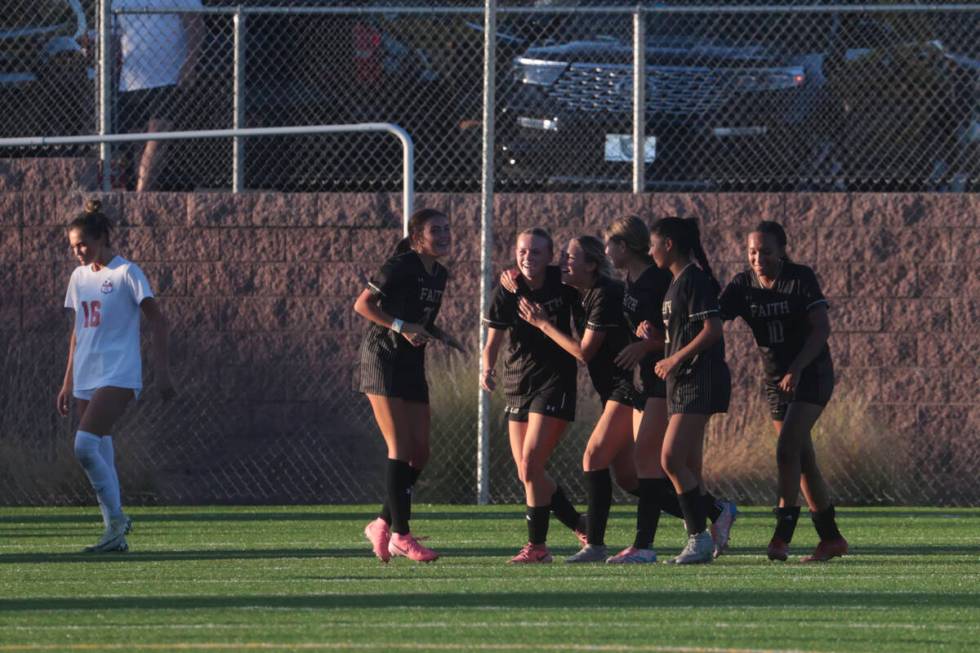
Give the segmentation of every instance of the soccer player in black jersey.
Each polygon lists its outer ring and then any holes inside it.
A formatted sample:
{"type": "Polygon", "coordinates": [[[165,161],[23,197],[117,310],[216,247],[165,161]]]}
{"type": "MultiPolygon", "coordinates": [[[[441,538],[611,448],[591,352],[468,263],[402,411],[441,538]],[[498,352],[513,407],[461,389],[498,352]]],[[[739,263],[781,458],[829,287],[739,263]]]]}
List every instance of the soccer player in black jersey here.
{"type": "Polygon", "coordinates": [[[633,460],[632,411],[638,395],[633,385],[633,368],[624,369],[615,363],[615,358],[630,341],[622,311],[624,286],[612,277],[613,271],[601,241],[591,235],[571,239],[563,253],[560,266],[563,282],[577,291],[577,300],[572,308],[573,318],[580,340],[552,324],[541,306],[522,297],[518,305],[520,316],[541,331],[577,360],[587,364],[591,380],[603,406],[603,410],[592,432],[583,456],[583,465],[588,491],[587,544],[577,553],[565,560],[570,563],[604,562],[608,556],[604,539],[612,498],[611,467],[618,483],[630,492],[636,489],[636,471],[633,460]]]}
{"type": "Polygon", "coordinates": [[[488,335],[481,361],[480,385],[484,391],[491,392],[496,388],[494,367],[506,333],[508,338],[504,368],[504,391],[506,396],[510,444],[520,480],[525,484],[529,542],[511,559],[511,563],[541,563],[553,561],[546,542],[551,511],[567,526],[575,530],[582,541],[582,519],[560,488],[545,470],[545,465],[575,415],[577,373],[575,359],[538,329],[519,317],[519,299],[525,298],[541,306],[551,324],[564,333],[570,333],[571,308],[577,300],[577,292],[562,283],[559,269],[548,266],[554,254],[553,242],[547,231],[534,227],[518,234],[516,246],[517,267],[520,273],[516,295],[499,286],[495,290],[484,322],[488,327],[488,335]]]}
{"type": "MultiPolygon", "coordinates": [[[[662,301],[671,281],[671,272],[656,266],[649,254],[651,232],[639,216],[627,216],[613,222],[606,231],[606,252],[614,266],[625,276],[625,287],[622,310],[633,342],[621,350],[616,359],[617,364],[630,371],[639,365],[640,391],[633,415],[633,427],[635,443],[634,456],[638,479],[636,493],[638,497],[636,534],[633,544],[609,559],[610,563],[649,563],[657,560],[653,544],[662,511],[677,517],[682,517],[675,490],[661,467],[662,446],[668,420],[665,382],[655,375],[654,366],[662,357],[665,339],[661,311],[662,301]]],[[[737,514],[734,504],[717,500],[707,492],[704,497],[712,522],[712,535],[718,552],[724,549],[737,514]]]]}
{"type": "Polygon", "coordinates": [[[821,542],[812,554],[803,561],[824,561],[847,553],[848,545],[838,529],[828,490],[816,462],[811,430],[830,398],[834,384],[834,373],[827,340],[831,331],[826,302],[812,269],[791,262],[786,254],[786,234],[778,223],[763,220],[747,237],[747,250],[750,269],[735,276],[722,293],[720,301],[723,318],[742,317],[751,329],[762,356],[771,416],[778,434],[777,461],[779,480],[779,498],[775,533],[768,547],[768,557],[772,560],[786,560],[800,510],[798,497],[801,487],[821,542]]]}
{"type": "Polygon", "coordinates": [[[652,230],[650,254],[660,269],[669,269],[673,278],[663,300],[662,311],[666,334],[665,357],[654,365],[657,375],[666,381],[667,407],[669,417],[662,453],[662,464],[677,493],[689,537],[683,551],[670,562],[677,564],[707,563],[714,557],[713,539],[706,526],[707,510],[700,488],[704,431],[711,414],[727,411],[731,389],[730,374],[724,359],[724,342],[717,296],[719,289],[701,244],[699,231],[695,219],[664,218],[657,221],[652,230]]]}
{"type": "Polygon", "coordinates": [[[449,273],[437,260],[449,255],[451,244],[450,224],[447,215],[433,209],[422,209],[414,213],[409,219],[409,237],[400,242],[393,256],[387,260],[355,302],[354,310],[370,322],[362,342],[360,353],[360,390],[367,395],[388,450],[386,474],[386,500],[379,517],[368,524],[364,531],[376,556],[384,562],[397,555],[421,562],[434,561],[438,555],[411,535],[409,527],[412,488],[428,459],[430,417],[428,389],[424,366],[425,346],[431,338],[463,351],[460,342],[434,325],[449,273]]]}

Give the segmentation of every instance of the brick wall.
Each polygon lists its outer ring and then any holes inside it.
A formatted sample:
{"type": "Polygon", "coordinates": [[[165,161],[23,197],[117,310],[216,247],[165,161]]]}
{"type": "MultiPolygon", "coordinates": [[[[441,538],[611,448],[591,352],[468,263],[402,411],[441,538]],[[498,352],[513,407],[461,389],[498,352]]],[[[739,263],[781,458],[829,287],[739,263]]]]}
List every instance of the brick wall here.
{"type": "MultiPolygon", "coordinates": [[[[397,194],[117,194],[103,195],[104,206],[117,222],[115,249],[143,266],[173,327],[175,372],[184,389],[176,403],[165,407],[149,395],[119,428],[131,444],[124,465],[133,494],[148,501],[337,501],[370,499],[379,489],[373,478],[380,450],[364,400],[352,391],[362,322],[351,310],[354,296],[400,236],[397,194]]],[[[832,304],[832,351],[840,380],[835,398],[843,428],[859,441],[869,422],[904,447],[890,474],[906,474],[930,492],[890,497],[864,485],[853,491],[858,500],[926,500],[956,503],[980,503],[980,409],[977,405],[980,298],[980,197],[971,195],[723,194],[557,194],[499,196],[496,203],[495,264],[507,263],[517,229],[535,224],[550,228],[559,240],[583,232],[598,234],[609,221],[628,212],[700,216],[706,251],[724,281],[743,266],[744,233],[759,219],[776,219],[787,227],[792,258],[814,267],[832,304]],[[862,420],[850,420],[848,406],[860,406],[862,420]]],[[[77,191],[0,192],[0,358],[4,369],[0,399],[0,440],[8,468],[30,465],[23,452],[28,443],[40,458],[64,467],[65,479],[3,475],[5,502],[69,501],[88,494],[67,453],[71,426],[53,415],[53,401],[63,370],[69,328],[60,305],[71,268],[63,226],[84,200],[77,191]]],[[[474,340],[478,321],[479,197],[471,195],[419,195],[416,205],[442,207],[452,216],[455,241],[451,283],[440,321],[474,340]]],[[[735,379],[732,413],[713,423],[711,439],[730,442],[759,421],[758,360],[749,333],[740,324],[728,329],[728,352],[735,379]]],[[[470,499],[472,478],[469,484],[456,500],[470,499]]],[[[457,469],[472,470],[473,461],[462,460],[457,469]]],[[[8,173],[4,188],[17,187],[8,173]]],[[[723,480],[724,464],[713,471],[723,480]]]]}

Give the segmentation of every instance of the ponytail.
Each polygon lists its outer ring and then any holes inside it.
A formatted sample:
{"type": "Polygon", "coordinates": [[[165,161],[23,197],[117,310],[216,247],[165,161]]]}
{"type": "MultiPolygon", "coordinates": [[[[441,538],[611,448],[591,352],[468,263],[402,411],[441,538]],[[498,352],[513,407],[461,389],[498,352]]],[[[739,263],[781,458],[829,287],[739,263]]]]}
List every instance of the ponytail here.
{"type": "Polygon", "coordinates": [[[97,240],[104,238],[106,246],[110,246],[110,234],[112,227],[110,220],[102,211],[102,204],[100,200],[92,198],[86,201],[82,212],[69,222],[67,229],[71,231],[77,229],[81,230],[87,237],[97,240]]]}
{"type": "Polygon", "coordinates": [[[701,242],[697,218],[687,218],[669,217],[658,220],[654,225],[652,231],[663,238],[670,239],[682,254],[693,257],[699,266],[709,277],[718,292],[722,289],[711,268],[701,242]]]}
{"type": "Polygon", "coordinates": [[[394,251],[395,255],[406,253],[412,249],[411,244],[412,246],[411,238],[405,237],[400,240],[397,244],[394,251]]]}

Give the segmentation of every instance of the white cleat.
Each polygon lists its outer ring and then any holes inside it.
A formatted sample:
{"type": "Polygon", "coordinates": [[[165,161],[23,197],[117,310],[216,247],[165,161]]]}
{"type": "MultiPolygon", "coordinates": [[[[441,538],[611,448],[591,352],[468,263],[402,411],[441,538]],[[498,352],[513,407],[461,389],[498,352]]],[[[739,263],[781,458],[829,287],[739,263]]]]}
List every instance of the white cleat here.
{"type": "Polygon", "coordinates": [[[99,542],[94,545],[86,547],[82,552],[89,553],[124,552],[128,551],[128,544],[125,538],[129,521],[124,515],[119,517],[111,519],[109,525],[105,530],[103,535],[99,542]]]}
{"type": "Polygon", "coordinates": [[[690,564],[699,564],[710,563],[714,559],[713,555],[714,547],[713,541],[709,532],[706,530],[697,534],[689,536],[687,543],[681,553],[676,557],[667,562],[670,564],[675,564],[679,565],[690,564]]]}
{"type": "Polygon", "coordinates": [[[731,529],[738,517],[738,511],[736,505],[732,502],[726,500],[721,502],[722,513],[718,518],[711,526],[710,530],[714,545],[713,556],[716,558],[723,554],[728,547],[730,541],[731,529]]]}

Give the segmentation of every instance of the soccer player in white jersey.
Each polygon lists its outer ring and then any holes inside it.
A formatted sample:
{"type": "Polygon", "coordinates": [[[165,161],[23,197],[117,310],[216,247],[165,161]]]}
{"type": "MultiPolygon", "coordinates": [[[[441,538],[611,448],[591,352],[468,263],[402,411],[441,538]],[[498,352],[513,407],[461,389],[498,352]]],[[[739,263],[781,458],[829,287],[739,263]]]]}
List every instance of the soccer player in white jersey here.
{"type": "Polygon", "coordinates": [[[63,416],[68,416],[70,396],[75,398],[80,421],[74,443],[75,454],[94,488],[102,513],[106,531],[96,544],[85,548],[86,552],[128,551],[125,535],[129,530],[131,521],[122,512],[119,482],[114,463],[113,427],[131,399],[137,398],[142,388],[140,345],[140,309],[146,317],[152,334],[155,371],[163,399],[170,399],[174,394],[168,367],[168,327],[143,272],[136,264],[115,254],[110,245],[111,226],[98,201],[88,200],[84,211],[67,226],[71,252],[81,264],[71,274],[64,306],[76,311],[64,381],[57,398],[57,410],[63,416]]]}

